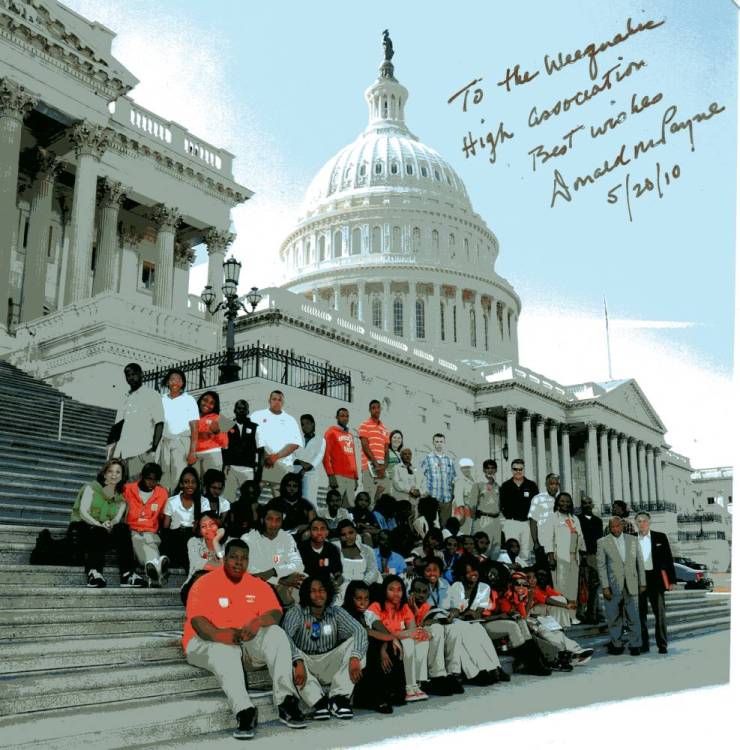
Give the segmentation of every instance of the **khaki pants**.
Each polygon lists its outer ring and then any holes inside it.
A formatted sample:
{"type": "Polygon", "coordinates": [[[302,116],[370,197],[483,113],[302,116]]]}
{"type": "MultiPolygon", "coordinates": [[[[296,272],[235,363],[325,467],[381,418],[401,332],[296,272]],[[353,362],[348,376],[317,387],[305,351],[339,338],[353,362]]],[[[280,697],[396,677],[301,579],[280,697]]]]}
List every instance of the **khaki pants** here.
{"type": "Polygon", "coordinates": [[[128,481],[137,481],[140,477],[143,466],[147,463],[151,463],[155,462],[155,452],[144,452],[144,453],[125,459],[128,477],[128,481]]]}
{"type": "Polygon", "coordinates": [[[357,488],[357,480],[353,478],[337,475],[333,475],[337,485],[336,489],[342,497],[342,507],[349,508],[354,507],[354,500],[357,488]]]}
{"type": "Polygon", "coordinates": [[[466,678],[470,679],[474,677],[481,671],[492,671],[500,667],[500,662],[494,647],[484,628],[480,623],[466,622],[454,619],[451,624],[445,626],[445,658],[448,674],[458,674],[463,673],[466,678]]]}
{"type": "Polygon", "coordinates": [[[170,437],[163,437],[160,444],[160,463],[163,473],[161,484],[171,492],[173,492],[179,480],[180,475],[182,471],[187,465],[187,459],[190,448],[190,433],[170,437]]]}
{"type": "MultiPolygon", "coordinates": [[[[546,605],[535,605],[530,612],[535,615],[544,615],[551,616],[564,628],[573,625],[576,618],[576,611],[561,607],[546,605]]],[[[563,603],[567,603],[566,597],[551,597],[554,599],[563,603]]]]}
{"type": "Polygon", "coordinates": [[[369,471],[366,470],[362,472],[362,482],[363,488],[370,496],[372,505],[374,505],[376,497],[386,491],[390,486],[390,481],[386,479],[379,479],[372,476],[369,471]]]}
{"type": "Polygon", "coordinates": [[[226,482],[223,496],[231,502],[236,502],[239,498],[239,492],[242,484],[246,481],[254,479],[254,471],[251,467],[237,466],[225,466],[226,482]]]}
{"type": "MultiPolygon", "coordinates": [[[[424,628],[432,636],[429,645],[427,660],[427,669],[429,678],[445,677],[447,673],[445,663],[446,630],[440,623],[434,623],[424,628]]],[[[451,644],[450,648],[454,648],[456,644],[451,644]]],[[[456,639],[455,634],[451,638],[456,639]]]]}
{"type": "Polygon", "coordinates": [[[278,707],[289,694],[298,697],[293,684],[291,650],[287,635],[277,625],[261,628],[253,639],[238,646],[205,641],[194,635],[187,645],[186,659],[190,664],[208,670],[217,677],[225,693],[231,709],[234,714],[253,706],[245,685],[244,672],[266,666],[273,682],[273,703],[278,707]]]}
{"type": "Polygon", "coordinates": [[[523,644],[532,637],[526,622],[524,619],[513,620],[507,619],[503,619],[485,623],[483,626],[488,634],[492,639],[497,638],[504,637],[508,638],[512,648],[517,648],[523,644]]]}
{"type": "Polygon", "coordinates": [[[153,532],[140,532],[131,530],[131,535],[132,547],[138,563],[143,566],[148,562],[155,561],[160,555],[159,547],[161,540],[158,534],[153,532]]]}
{"type": "Polygon", "coordinates": [[[328,687],[328,693],[329,697],[343,696],[349,698],[353,692],[354,686],[349,675],[349,663],[354,645],[354,638],[350,638],[327,653],[310,655],[299,651],[300,657],[306,668],[306,681],[303,688],[299,692],[301,698],[306,705],[310,707],[314,706],[324,695],[324,687],[328,687]]]}
{"type": "Polygon", "coordinates": [[[200,452],[196,452],[196,460],[194,466],[199,476],[202,480],[206,471],[210,469],[216,469],[221,470],[223,466],[222,454],[220,450],[218,451],[200,452]]]}
{"type": "Polygon", "coordinates": [[[427,660],[430,642],[428,641],[416,641],[411,638],[405,638],[400,641],[402,645],[403,652],[402,657],[407,692],[413,692],[418,689],[419,683],[427,680],[427,660]]]}
{"type": "Polygon", "coordinates": [[[506,542],[511,538],[517,539],[520,545],[520,551],[519,556],[523,561],[528,562],[532,549],[532,541],[529,521],[521,521],[506,519],[503,522],[503,530],[506,542]]]}
{"type": "Polygon", "coordinates": [[[452,516],[452,500],[447,502],[439,502],[439,516],[440,528],[444,529],[447,522],[452,516]]]}
{"type": "Polygon", "coordinates": [[[302,492],[303,498],[309,501],[318,515],[318,508],[317,499],[319,483],[319,477],[316,469],[303,474],[302,482],[302,492]]]}

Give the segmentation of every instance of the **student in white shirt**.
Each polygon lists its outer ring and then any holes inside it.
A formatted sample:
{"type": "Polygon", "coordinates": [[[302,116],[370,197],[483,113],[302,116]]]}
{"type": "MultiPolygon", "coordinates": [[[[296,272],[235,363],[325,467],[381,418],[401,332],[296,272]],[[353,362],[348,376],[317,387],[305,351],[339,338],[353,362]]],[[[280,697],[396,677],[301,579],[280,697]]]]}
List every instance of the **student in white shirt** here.
{"type": "Polygon", "coordinates": [[[164,378],[163,383],[169,391],[161,397],[164,414],[164,430],[161,442],[160,463],[163,473],[161,484],[171,490],[175,485],[183,469],[188,465],[194,464],[196,459],[195,455],[198,433],[199,410],[195,400],[191,395],[185,392],[186,380],[184,372],[178,369],[171,369],[164,378]]]}
{"type": "Polygon", "coordinates": [[[303,435],[303,444],[293,455],[294,467],[302,473],[302,496],[312,504],[314,509],[318,511],[317,496],[320,476],[320,472],[326,447],[326,442],[323,436],[316,434],[315,420],[311,414],[304,414],[299,418],[303,435]]]}
{"type": "Polygon", "coordinates": [[[196,509],[201,500],[200,483],[197,472],[191,467],[186,467],[181,473],[175,494],[169,498],[165,506],[162,525],[163,546],[171,562],[178,567],[185,567],[187,560],[187,544],[194,532],[196,509]]]}

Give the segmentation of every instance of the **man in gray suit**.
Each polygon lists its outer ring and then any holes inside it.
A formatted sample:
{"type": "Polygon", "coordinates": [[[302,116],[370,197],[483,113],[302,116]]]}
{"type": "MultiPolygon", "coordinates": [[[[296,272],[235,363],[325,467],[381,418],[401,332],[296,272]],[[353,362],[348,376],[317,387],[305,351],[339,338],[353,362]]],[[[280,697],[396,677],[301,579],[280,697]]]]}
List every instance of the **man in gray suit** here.
{"type": "Polygon", "coordinates": [[[610,638],[607,649],[610,654],[615,655],[623,653],[622,630],[624,621],[628,627],[630,654],[635,656],[640,654],[641,636],[638,603],[638,595],[646,590],[646,580],[643,557],[640,553],[636,538],[623,532],[622,518],[614,516],[609,520],[609,534],[597,541],[597,569],[604,596],[607,622],[610,638]]]}

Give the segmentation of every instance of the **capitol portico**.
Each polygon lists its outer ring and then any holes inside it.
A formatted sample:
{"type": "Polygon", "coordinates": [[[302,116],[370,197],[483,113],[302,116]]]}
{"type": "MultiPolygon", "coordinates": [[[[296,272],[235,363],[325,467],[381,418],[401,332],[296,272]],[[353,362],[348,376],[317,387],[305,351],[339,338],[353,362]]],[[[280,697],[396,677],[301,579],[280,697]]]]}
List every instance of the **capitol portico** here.
{"type": "Polygon", "coordinates": [[[122,362],[137,358],[145,365],[191,357],[195,351],[212,351],[219,343],[220,326],[209,319],[198,298],[188,295],[188,278],[196,244],[206,243],[209,259],[209,281],[219,290],[223,281],[222,262],[232,240],[230,210],[253,194],[233,180],[233,155],[195,137],[183,127],[143,108],[127,95],[138,82],[110,53],[114,33],[96,22],[90,22],[57,2],[0,2],[0,302],[0,351],[10,352],[10,360],[34,360],[34,371],[78,395],[92,396],[105,370],[117,371],[122,362]]]}

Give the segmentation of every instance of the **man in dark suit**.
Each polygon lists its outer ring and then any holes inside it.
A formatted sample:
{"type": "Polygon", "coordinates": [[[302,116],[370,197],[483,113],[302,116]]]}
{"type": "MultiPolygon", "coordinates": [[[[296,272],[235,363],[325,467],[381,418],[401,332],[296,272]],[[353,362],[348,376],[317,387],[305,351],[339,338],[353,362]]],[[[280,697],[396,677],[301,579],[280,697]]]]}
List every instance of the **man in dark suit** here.
{"type": "Polygon", "coordinates": [[[578,616],[581,622],[596,624],[603,618],[599,599],[598,590],[600,585],[596,560],[597,542],[603,535],[601,518],[593,513],[593,500],[589,497],[584,497],[581,501],[581,512],[579,518],[586,548],[586,571],[589,593],[588,603],[581,605],[578,616]]]}
{"type": "Polygon", "coordinates": [[[674,563],[669,543],[665,534],[650,529],[651,518],[649,513],[642,511],[636,514],[635,519],[638,529],[638,540],[644,564],[646,576],[646,590],[639,594],[639,608],[642,643],[641,649],[643,653],[649,651],[649,633],[647,624],[648,606],[649,602],[655,618],[655,639],[660,654],[667,654],[667,633],[664,592],[672,589],[676,582],[674,563]]]}

